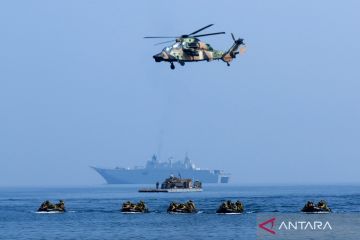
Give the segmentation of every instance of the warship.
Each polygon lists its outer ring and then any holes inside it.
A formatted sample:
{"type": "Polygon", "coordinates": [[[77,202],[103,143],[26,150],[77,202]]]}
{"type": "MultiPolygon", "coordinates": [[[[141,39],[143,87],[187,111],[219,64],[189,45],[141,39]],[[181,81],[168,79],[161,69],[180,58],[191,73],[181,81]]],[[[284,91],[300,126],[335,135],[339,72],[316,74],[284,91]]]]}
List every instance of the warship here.
{"type": "Polygon", "coordinates": [[[160,162],[154,154],[151,160],[147,161],[146,166],[144,167],[125,168],[117,167],[113,169],[109,169],[96,167],[91,167],[103,177],[108,184],[152,184],[161,181],[171,175],[181,176],[181,177],[190,179],[199,180],[203,183],[228,183],[229,181],[230,175],[221,170],[211,170],[196,168],[187,155],[183,161],[177,161],[173,162],[171,157],[167,162],[160,162]]]}

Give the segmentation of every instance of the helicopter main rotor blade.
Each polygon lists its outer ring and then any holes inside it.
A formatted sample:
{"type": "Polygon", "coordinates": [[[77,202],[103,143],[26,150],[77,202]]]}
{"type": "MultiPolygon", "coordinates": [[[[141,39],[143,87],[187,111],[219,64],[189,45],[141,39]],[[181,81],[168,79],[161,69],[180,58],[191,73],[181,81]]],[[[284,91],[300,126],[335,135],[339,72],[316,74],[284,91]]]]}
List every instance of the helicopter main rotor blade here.
{"type": "Polygon", "coordinates": [[[174,42],[175,40],[174,38],[173,40],[161,42],[154,44],[155,46],[167,43],[174,42]]]}
{"type": "Polygon", "coordinates": [[[225,32],[217,32],[215,33],[203,34],[191,36],[192,37],[199,37],[208,36],[221,34],[225,34],[225,32]]]}
{"type": "Polygon", "coordinates": [[[152,36],[148,37],[143,37],[147,39],[160,38],[170,38],[175,39],[173,38],[178,38],[178,37],[164,36],[152,36]]]}
{"type": "Polygon", "coordinates": [[[234,42],[237,40],[235,38],[232,32],[231,35],[234,42]]]}
{"type": "Polygon", "coordinates": [[[215,24],[210,24],[206,26],[198,30],[197,30],[192,33],[188,34],[188,36],[193,35],[199,32],[204,30],[205,29],[214,25],[215,24]]]}

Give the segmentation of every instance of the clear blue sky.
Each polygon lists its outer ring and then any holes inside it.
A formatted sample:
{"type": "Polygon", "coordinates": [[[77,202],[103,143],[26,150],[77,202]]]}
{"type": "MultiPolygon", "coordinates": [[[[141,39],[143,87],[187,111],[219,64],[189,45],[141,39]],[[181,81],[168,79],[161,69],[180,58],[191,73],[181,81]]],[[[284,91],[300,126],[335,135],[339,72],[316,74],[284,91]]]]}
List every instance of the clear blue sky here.
{"type": "Polygon", "coordinates": [[[92,165],[108,167],[143,165],[162,143],[162,161],[171,156],[181,160],[187,151],[198,167],[223,169],[232,173],[233,182],[244,184],[269,184],[360,183],[360,73],[359,62],[360,52],[360,1],[294,1],[148,1],[73,1],[0,1],[0,185],[58,185],[101,184],[103,179],[88,167],[92,165]],[[173,35],[188,33],[211,23],[216,24],[208,31],[226,31],[227,35],[203,38],[215,48],[226,50],[232,43],[230,32],[245,39],[248,51],[229,67],[223,62],[191,63],[172,71],[166,63],[155,63],[151,57],[163,47],[153,45],[156,41],[142,39],[147,35],[173,35]]]}

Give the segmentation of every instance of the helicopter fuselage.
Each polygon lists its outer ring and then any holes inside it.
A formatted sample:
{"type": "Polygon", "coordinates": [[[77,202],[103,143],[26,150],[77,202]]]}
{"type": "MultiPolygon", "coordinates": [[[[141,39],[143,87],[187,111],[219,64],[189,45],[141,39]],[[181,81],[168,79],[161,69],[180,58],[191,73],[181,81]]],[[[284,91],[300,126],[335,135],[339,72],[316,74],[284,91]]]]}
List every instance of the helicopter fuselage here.
{"type": "Polygon", "coordinates": [[[214,50],[208,43],[202,42],[196,38],[178,38],[174,44],[170,46],[166,47],[159,53],[153,56],[156,62],[162,62],[160,61],[171,62],[178,62],[182,64],[186,62],[199,61],[206,61],[217,60],[221,59],[224,53],[223,51],[214,50]]]}

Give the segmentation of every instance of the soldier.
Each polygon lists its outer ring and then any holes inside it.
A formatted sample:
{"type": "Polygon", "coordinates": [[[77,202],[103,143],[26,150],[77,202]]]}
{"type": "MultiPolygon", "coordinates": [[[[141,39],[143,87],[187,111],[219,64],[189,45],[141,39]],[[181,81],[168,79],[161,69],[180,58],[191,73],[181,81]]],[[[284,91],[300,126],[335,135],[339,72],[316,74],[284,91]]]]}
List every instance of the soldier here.
{"type": "Polygon", "coordinates": [[[305,205],[302,210],[304,212],[311,212],[315,210],[315,207],[313,203],[314,202],[308,201],[305,205]]]}
{"type": "Polygon", "coordinates": [[[136,208],[136,204],[132,203],[130,205],[130,209],[133,210],[136,208]]]}
{"type": "Polygon", "coordinates": [[[222,203],[222,208],[223,210],[227,210],[229,208],[228,203],[228,201],[226,201],[222,203]]]}
{"type": "Polygon", "coordinates": [[[171,202],[167,210],[169,212],[173,212],[177,207],[176,203],[172,202],[171,202]]]}
{"type": "Polygon", "coordinates": [[[236,210],[239,212],[243,212],[244,208],[242,203],[238,200],[238,202],[237,200],[235,204],[236,206],[236,210]]]}
{"type": "Polygon", "coordinates": [[[237,210],[237,207],[235,203],[231,202],[231,209],[235,211],[237,210]]]}
{"type": "Polygon", "coordinates": [[[322,200],[318,202],[317,206],[320,208],[326,208],[326,202],[323,200],[322,200]]]}
{"type": "Polygon", "coordinates": [[[184,204],[180,203],[177,207],[177,209],[182,210],[186,210],[187,208],[188,207],[184,204]]]}
{"type": "Polygon", "coordinates": [[[232,205],[234,204],[230,201],[232,200],[228,200],[226,203],[227,207],[227,209],[231,209],[234,207],[232,205]]]}
{"type": "Polygon", "coordinates": [[[47,201],[47,208],[51,210],[55,208],[55,205],[53,204],[49,201],[47,201]]]}
{"type": "Polygon", "coordinates": [[[141,211],[141,212],[145,211],[145,203],[142,201],[140,201],[136,206],[136,210],[141,211]]]}
{"type": "Polygon", "coordinates": [[[187,202],[187,206],[190,212],[194,212],[192,211],[196,210],[195,204],[194,204],[192,200],[190,200],[187,202]]]}
{"type": "Polygon", "coordinates": [[[324,200],[322,200],[318,202],[317,206],[320,210],[325,211],[331,211],[331,210],[327,205],[326,201],[324,200]]]}
{"type": "Polygon", "coordinates": [[[48,209],[49,203],[50,203],[47,199],[46,201],[42,203],[38,210],[39,211],[47,211],[48,209]]]}
{"type": "Polygon", "coordinates": [[[125,202],[124,202],[122,206],[122,207],[123,212],[125,209],[127,211],[131,209],[131,202],[129,201],[125,202]]]}
{"type": "Polygon", "coordinates": [[[60,200],[58,204],[55,205],[55,209],[59,211],[65,211],[65,207],[64,202],[63,200],[60,200]]]}

